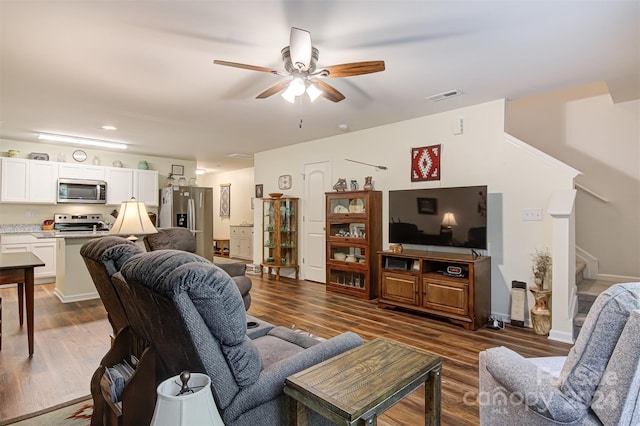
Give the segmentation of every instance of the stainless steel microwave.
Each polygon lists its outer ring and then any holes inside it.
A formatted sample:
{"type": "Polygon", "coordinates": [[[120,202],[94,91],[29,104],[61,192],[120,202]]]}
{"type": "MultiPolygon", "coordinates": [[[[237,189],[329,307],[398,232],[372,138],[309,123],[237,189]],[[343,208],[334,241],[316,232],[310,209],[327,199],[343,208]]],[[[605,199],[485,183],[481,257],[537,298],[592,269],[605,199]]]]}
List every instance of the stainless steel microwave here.
{"type": "Polygon", "coordinates": [[[107,185],[105,181],[93,180],[69,179],[58,179],[57,203],[63,203],[86,204],[106,204],[106,189],[107,185]]]}

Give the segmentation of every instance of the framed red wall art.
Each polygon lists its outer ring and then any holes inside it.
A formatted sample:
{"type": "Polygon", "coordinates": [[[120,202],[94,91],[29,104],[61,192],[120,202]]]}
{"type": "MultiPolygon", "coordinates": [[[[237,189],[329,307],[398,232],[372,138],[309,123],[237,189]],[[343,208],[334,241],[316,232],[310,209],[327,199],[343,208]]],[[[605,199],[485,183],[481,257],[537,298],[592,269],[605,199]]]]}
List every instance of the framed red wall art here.
{"type": "Polygon", "coordinates": [[[412,148],[411,153],[411,182],[422,181],[440,180],[440,174],[441,170],[440,166],[441,148],[441,144],[417,148],[412,148]]]}

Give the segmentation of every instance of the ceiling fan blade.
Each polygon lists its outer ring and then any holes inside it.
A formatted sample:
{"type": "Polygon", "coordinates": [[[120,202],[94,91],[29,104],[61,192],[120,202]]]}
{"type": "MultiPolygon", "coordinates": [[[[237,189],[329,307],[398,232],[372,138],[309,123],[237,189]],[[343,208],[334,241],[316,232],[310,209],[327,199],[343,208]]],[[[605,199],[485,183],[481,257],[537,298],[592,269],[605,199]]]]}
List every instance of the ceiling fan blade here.
{"type": "Polygon", "coordinates": [[[290,42],[289,44],[291,61],[294,67],[302,71],[307,71],[311,63],[312,49],[311,37],[309,32],[292,26],[290,36],[290,42]]]}
{"type": "Polygon", "coordinates": [[[256,71],[276,74],[280,73],[280,71],[270,68],[244,64],[232,62],[218,60],[214,60],[213,63],[219,65],[227,66],[232,67],[244,69],[256,71]]]}
{"type": "Polygon", "coordinates": [[[317,79],[309,80],[318,86],[322,91],[322,96],[329,100],[335,102],[339,102],[346,97],[336,89],[330,85],[322,81],[317,79]]]}
{"type": "Polygon", "coordinates": [[[313,74],[319,74],[327,78],[334,78],[354,76],[359,75],[378,72],[386,70],[384,61],[365,61],[361,62],[349,63],[324,67],[323,69],[316,72],[313,74]]]}
{"type": "Polygon", "coordinates": [[[291,81],[289,80],[284,80],[269,88],[257,96],[256,95],[256,99],[263,99],[271,96],[279,92],[287,87],[291,81]]]}

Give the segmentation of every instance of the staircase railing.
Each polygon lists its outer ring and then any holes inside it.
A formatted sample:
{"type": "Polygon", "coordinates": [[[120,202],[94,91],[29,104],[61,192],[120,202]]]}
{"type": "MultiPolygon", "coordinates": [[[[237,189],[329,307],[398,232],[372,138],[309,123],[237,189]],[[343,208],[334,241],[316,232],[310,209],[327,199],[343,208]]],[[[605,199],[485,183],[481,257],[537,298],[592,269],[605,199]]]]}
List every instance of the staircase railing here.
{"type": "Polygon", "coordinates": [[[609,200],[603,196],[592,190],[588,188],[583,185],[574,182],[574,184],[575,188],[587,193],[588,194],[596,198],[605,203],[609,203],[609,200]]]}

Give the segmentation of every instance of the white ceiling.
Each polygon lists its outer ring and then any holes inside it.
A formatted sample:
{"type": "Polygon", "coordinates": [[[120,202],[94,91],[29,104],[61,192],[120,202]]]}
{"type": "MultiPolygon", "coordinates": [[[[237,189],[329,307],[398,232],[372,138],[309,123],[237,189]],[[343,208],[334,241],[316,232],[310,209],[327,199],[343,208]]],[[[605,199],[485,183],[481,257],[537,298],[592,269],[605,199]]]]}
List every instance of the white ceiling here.
{"type": "Polygon", "coordinates": [[[338,134],[341,122],[354,131],[502,98],[514,99],[599,81],[608,82],[614,100],[637,99],[640,88],[640,1],[284,1],[151,1],[48,1],[0,0],[0,138],[34,142],[39,131],[126,142],[133,153],[197,160],[199,167],[218,170],[250,166],[251,162],[226,158],[229,153],[251,153],[338,134]],[[280,49],[287,45],[292,25],[310,31],[314,46],[320,50],[319,67],[356,61],[385,60],[387,69],[381,73],[326,80],[347,97],[338,104],[320,97],[316,102],[291,105],[277,95],[260,101],[254,97],[284,77],[212,64],[217,59],[281,69],[280,49]],[[465,94],[433,104],[424,97],[457,88],[465,94]],[[117,131],[101,130],[103,124],[116,125],[117,131]]]}

